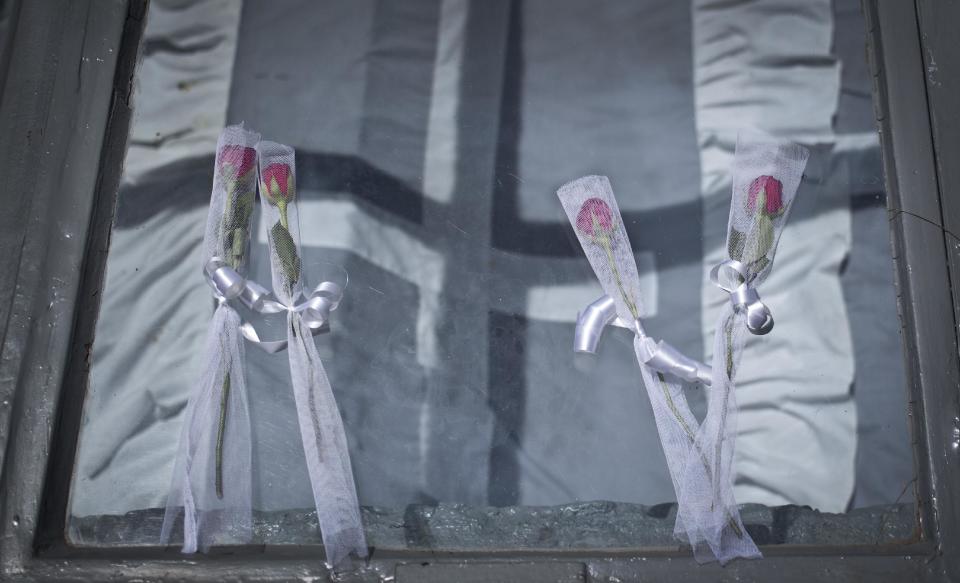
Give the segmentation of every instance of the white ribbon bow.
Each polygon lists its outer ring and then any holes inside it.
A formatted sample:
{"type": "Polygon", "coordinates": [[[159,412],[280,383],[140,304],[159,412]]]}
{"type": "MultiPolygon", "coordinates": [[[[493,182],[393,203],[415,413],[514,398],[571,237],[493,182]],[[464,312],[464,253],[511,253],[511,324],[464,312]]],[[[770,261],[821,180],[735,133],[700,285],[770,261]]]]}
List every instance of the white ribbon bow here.
{"type": "MultiPolygon", "coordinates": [[[[252,536],[252,492],[251,429],[245,381],[243,340],[239,332],[241,317],[228,303],[222,301],[217,304],[207,335],[204,371],[188,400],[161,532],[161,543],[170,543],[177,516],[183,515],[183,552],[191,553],[217,545],[249,543],[252,536]]],[[[259,140],[259,134],[247,131],[241,126],[226,127],[219,137],[210,206],[204,240],[204,265],[214,258],[230,258],[232,272],[239,278],[246,266],[251,219],[256,189],[256,155],[254,147],[259,140]]]]}
{"type": "Polygon", "coordinates": [[[336,567],[351,553],[366,558],[367,549],[344,427],[330,383],[312,337],[326,325],[330,313],[339,303],[342,289],[331,282],[323,282],[301,303],[296,302],[302,294],[303,280],[296,195],[294,150],[288,146],[265,141],[258,144],[263,215],[268,227],[274,299],[261,293],[249,300],[255,305],[260,302],[262,313],[287,312],[287,342],[267,343],[260,341],[251,326],[243,332],[269,352],[281,350],[286,344],[301,437],[328,565],[336,567]]]}
{"type": "Polygon", "coordinates": [[[759,295],[749,279],[750,275],[748,266],[739,261],[730,259],[722,262],[713,267],[710,273],[711,282],[724,291],[730,294],[731,304],[735,312],[744,312],[746,316],[746,326],[751,333],[757,335],[766,335],[773,329],[774,321],[771,311],[761,300],[759,295]],[[721,277],[722,270],[732,271],[735,275],[735,279],[738,283],[734,285],[727,285],[721,277]]]}
{"type": "Polygon", "coordinates": [[[329,329],[330,313],[337,308],[344,292],[340,285],[327,281],[320,284],[308,295],[303,295],[295,189],[294,150],[279,144],[259,141],[259,135],[235,126],[226,128],[220,137],[205,242],[204,276],[212,288],[218,304],[208,334],[206,371],[189,399],[160,539],[168,544],[177,517],[183,509],[184,552],[191,553],[217,545],[250,543],[252,536],[252,475],[250,422],[244,375],[243,337],[271,354],[287,349],[300,431],[328,565],[337,567],[351,552],[365,558],[367,550],[342,418],[312,336],[329,329]],[[265,219],[273,225],[268,235],[274,292],[243,276],[259,165],[265,219]],[[286,340],[262,341],[255,328],[234,310],[234,300],[261,314],[287,313],[286,340]]]}
{"type": "MultiPolygon", "coordinates": [[[[245,278],[219,258],[212,258],[204,268],[204,274],[218,300],[225,302],[236,300],[240,302],[252,311],[266,315],[287,312],[299,313],[313,336],[329,330],[330,313],[338,307],[343,295],[343,289],[339,284],[329,281],[322,282],[301,302],[289,305],[275,299],[272,293],[256,282],[245,278]]],[[[265,341],[261,339],[255,327],[249,322],[243,322],[239,328],[244,338],[268,353],[274,354],[287,348],[288,340],[265,341]]]]}
{"type": "Polygon", "coordinates": [[[734,557],[757,557],[759,552],[743,526],[736,506],[719,508],[715,501],[723,499],[721,488],[730,490],[730,486],[714,479],[715,473],[710,456],[697,440],[700,425],[690,410],[680,381],[699,382],[709,386],[715,381],[717,371],[682,354],[666,342],[658,342],[647,336],[641,324],[644,308],[639,292],[639,278],[632,250],[609,180],[602,176],[587,176],[559,188],[558,195],[588,259],[607,296],[591,304],[578,318],[575,350],[594,352],[603,325],[609,323],[631,329],[634,333],[634,347],[676,493],[679,506],[674,535],[691,543],[698,561],[704,562],[718,558],[722,563],[734,557]],[[721,517],[720,529],[729,528],[733,536],[721,541],[712,537],[714,515],[718,509],[721,517]]]}
{"type": "Polygon", "coordinates": [[[608,324],[633,331],[639,339],[641,363],[658,372],[674,376],[691,383],[699,382],[706,386],[710,386],[712,379],[712,372],[709,366],[686,356],[673,346],[663,340],[657,341],[647,335],[642,325],[641,320],[637,319],[630,323],[617,316],[615,301],[610,296],[604,295],[587,306],[577,317],[574,345],[574,352],[595,353],[604,329],[608,324]]]}
{"type": "MultiPolygon", "coordinates": [[[[712,282],[729,294],[730,300],[718,317],[714,340],[711,390],[708,399],[708,411],[697,435],[696,445],[704,454],[707,474],[713,481],[714,501],[699,510],[704,519],[703,540],[723,563],[736,556],[760,554],[751,540],[749,545],[729,535],[727,518],[737,507],[732,488],[736,433],[737,404],[734,380],[746,339],[745,330],[757,336],[769,333],[773,327],[773,315],[761,299],[755,287],[769,275],[780,236],[785,225],[809,155],[806,149],[790,142],[751,132],[743,132],[738,136],[732,172],[733,182],[727,241],[728,259],[714,267],[709,275],[712,282]]],[[[690,458],[684,479],[693,482],[703,474],[704,465],[690,458]]],[[[698,551],[695,545],[695,552],[707,556],[706,550],[698,551]]]]}

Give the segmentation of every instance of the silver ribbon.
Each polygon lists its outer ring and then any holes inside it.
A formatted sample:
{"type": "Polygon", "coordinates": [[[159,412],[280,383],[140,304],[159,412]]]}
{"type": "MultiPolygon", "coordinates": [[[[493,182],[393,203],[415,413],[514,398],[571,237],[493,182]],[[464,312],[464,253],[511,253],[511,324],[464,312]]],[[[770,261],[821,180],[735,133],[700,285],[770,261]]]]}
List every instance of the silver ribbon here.
{"type": "Polygon", "coordinates": [[[223,129],[217,142],[210,202],[201,252],[204,263],[211,257],[227,257],[236,270],[218,275],[221,301],[214,312],[208,328],[200,376],[190,392],[183,420],[160,536],[161,544],[170,544],[178,517],[182,516],[183,553],[204,552],[214,545],[248,544],[252,538],[252,463],[251,426],[244,373],[244,342],[240,333],[241,315],[225,300],[242,292],[242,274],[247,263],[250,227],[256,189],[255,146],[261,136],[240,126],[230,126],[223,129]]]}
{"type": "Polygon", "coordinates": [[[647,335],[639,319],[632,322],[626,321],[618,316],[614,299],[607,295],[603,295],[578,314],[574,342],[574,351],[595,354],[605,328],[610,325],[628,329],[634,332],[639,340],[638,354],[642,357],[642,362],[655,371],[675,376],[688,382],[699,382],[706,386],[710,386],[712,382],[712,370],[710,366],[686,356],[673,346],[665,341],[657,341],[647,335]]]}
{"type": "Polygon", "coordinates": [[[312,336],[325,328],[331,310],[336,307],[342,293],[341,287],[329,282],[320,285],[308,295],[303,291],[303,267],[299,233],[299,218],[297,206],[295,156],[294,148],[273,142],[261,141],[257,146],[259,168],[262,217],[267,226],[267,237],[270,254],[273,296],[264,296],[260,312],[286,312],[286,342],[264,343],[258,337],[246,336],[268,350],[280,350],[286,346],[289,360],[291,383],[305,459],[327,563],[334,569],[346,563],[351,553],[363,559],[368,554],[345,429],[334,393],[312,336]]]}
{"type": "Polygon", "coordinates": [[[747,266],[740,262],[732,259],[721,262],[710,271],[710,278],[713,284],[728,293],[735,312],[746,314],[746,322],[747,328],[753,335],[765,335],[773,329],[774,323],[771,311],[761,300],[759,295],[755,288],[751,286],[747,266]],[[735,286],[728,286],[721,281],[720,276],[723,269],[730,270],[736,274],[735,278],[739,283],[735,286]]]}
{"type": "Polygon", "coordinates": [[[604,327],[611,325],[626,328],[634,333],[634,349],[677,497],[678,508],[674,534],[692,545],[695,559],[701,562],[717,559],[724,563],[732,558],[758,555],[755,546],[743,527],[736,507],[718,506],[715,501],[728,499],[723,493],[731,489],[729,485],[714,479],[716,472],[710,462],[709,453],[698,439],[700,424],[690,409],[681,381],[698,382],[710,387],[710,399],[717,393],[716,362],[712,368],[686,356],[669,344],[648,337],[640,320],[645,314],[636,262],[609,180],[600,176],[588,176],[566,184],[558,190],[558,196],[588,260],[606,295],[588,306],[578,317],[574,349],[583,352],[595,352],[604,327]]]}
{"type": "MultiPolygon", "coordinates": [[[[227,302],[238,300],[249,309],[260,314],[301,313],[303,321],[313,336],[329,331],[329,323],[330,313],[338,307],[343,295],[343,288],[334,282],[326,281],[319,284],[304,301],[290,305],[281,302],[275,298],[271,292],[256,282],[245,278],[220,258],[214,257],[204,266],[204,274],[218,301],[227,302]]],[[[273,354],[285,350],[289,344],[287,339],[272,341],[262,340],[254,326],[248,322],[243,322],[240,327],[241,333],[245,339],[267,352],[273,354]]]]}

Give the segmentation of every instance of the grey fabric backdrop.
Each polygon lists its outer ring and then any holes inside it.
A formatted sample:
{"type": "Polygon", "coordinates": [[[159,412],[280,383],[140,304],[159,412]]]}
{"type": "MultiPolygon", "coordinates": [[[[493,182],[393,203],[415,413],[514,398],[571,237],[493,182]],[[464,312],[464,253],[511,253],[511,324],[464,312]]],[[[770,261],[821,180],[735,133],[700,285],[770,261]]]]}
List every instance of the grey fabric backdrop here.
{"type": "MultiPolygon", "coordinates": [[[[562,182],[590,172],[611,176],[655,313],[647,328],[692,355],[702,354],[701,303],[704,216],[716,218],[703,208],[691,62],[691,6],[687,2],[473,1],[457,0],[316,2],[243,2],[228,100],[214,96],[214,109],[226,107],[228,124],[243,121],[270,139],[296,146],[307,279],[315,282],[324,261],[346,266],[352,281],[329,335],[318,340],[347,428],[361,503],[393,506],[416,502],[453,501],[471,504],[550,504],[597,499],[659,503],[674,497],[627,334],[613,333],[595,358],[572,355],[573,318],[581,300],[599,292],[553,193],[562,182]]],[[[201,236],[213,155],[186,152],[150,172],[131,175],[121,193],[115,236],[125,247],[112,249],[98,338],[73,500],[75,514],[111,513],[163,503],[180,419],[210,306],[192,250],[201,236]],[[143,289],[156,296],[185,298],[162,318],[178,327],[159,325],[160,335],[131,326],[129,315],[142,308],[143,289]],[[136,278],[141,268],[164,274],[160,285],[136,278]],[[170,370],[162,389],[139,382],[170,370]]],[[[903,374],[878,152],[875,147],[858,158],[846,184],[853,215],[853,250],[841,275],[854,345],[859,418],[856,505],[893,502],[912,475],[904,402],[903,374]]],[[[257,505],[264,508],[308,507],[312,503],[296,427],[285,357],[247,352],[254,434],[257,505]]],[[[836,0],[834,39],[843,75],[836,132],[872,132],[869,77],[863,64],[863,29],[854,0],[836,0]]],[[[255,237],[253,274],[269,282],[265,244],[255,237]]],[[[695,410],[702,412],[702,395],[691,389],[695,410]]],[[[165,38],[178,47],[176,27],[165,38]]]]}

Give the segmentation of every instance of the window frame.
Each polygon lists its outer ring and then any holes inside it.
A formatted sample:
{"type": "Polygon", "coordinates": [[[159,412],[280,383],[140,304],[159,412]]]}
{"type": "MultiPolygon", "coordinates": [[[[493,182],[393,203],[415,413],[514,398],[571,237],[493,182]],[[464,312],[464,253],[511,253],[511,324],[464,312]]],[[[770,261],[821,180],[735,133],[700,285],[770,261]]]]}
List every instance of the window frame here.
{"type": "MultiPolygon", "coordinates": [[[[5,183],[26,187],[0,189],[0,207],[9,213],[0,224],[0,304],[0,577],[27,580],[66,580],[170,578],[265,580],[327,576],[319,545],[219,549],[207,556],[187,557],[160,547],[81,549],[68,546],[65,533],[69,489],[108,245],[132,112],[130,100],[148,0],[52,0],[44,2],[12,1],[0,102],[0,167],[6,168],[5,183]]],[[[875,81],[874,94],[884,162],[917,469],[918,541],[907,545],[766,547],[763,561],[737,561],[725,567],[697,565],[688,551],[674,549],[453,552],[377,552],[353,580],[448,581],[454,568],[460,581],[481,580],[496,573],[527,580],[677,579],[711,582],[721,576],[751,580],[775,576],[782,581],[859,581],[867,576],[900,581],[947,581],[960,575],[960,465],[956,460],[960,431],[960,356],[956,326],[960,305],[960,198],[942,195],[960,188],[960,170],[940,162],[960,154],[960,128],[952,98],[960,91],[960,50],[937,24],[960,21],[960,5],[927,0],[897,1],[863,0],[868,34],[868,59],[875,81]]]]}

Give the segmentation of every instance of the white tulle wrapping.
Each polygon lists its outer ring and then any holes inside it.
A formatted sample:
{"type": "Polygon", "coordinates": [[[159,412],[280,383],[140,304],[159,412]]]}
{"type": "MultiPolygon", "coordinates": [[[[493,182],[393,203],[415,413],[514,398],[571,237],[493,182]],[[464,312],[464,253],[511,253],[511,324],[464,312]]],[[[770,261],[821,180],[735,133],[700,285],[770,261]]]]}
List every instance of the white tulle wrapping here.
{"type": "MultiPolygon", "coordinates": [[[[736,517],[737,527],[742,530],[732,489],[737,417],[736,393],[734,380],[747,336],[746,317],[742,311],[736,312],[731,303],[727,303],[718,317],[713,347],[712,384],[708,399],[708,411],[697,437],[697,446],[704,453],[714,485],[710,490],[717,495],[714,500],[699,490],[703,485],[703,465],[692,458],[688,459],[681,488],[697,491],[689,497],[704,502],[704,507],[694,509],[703,527],[696,540],[691,539],[698,560],[704,562],[711,559],[711,551],[722,564],[735,557],[760,557],[760,552],[748,537],[737,537],[729,517],[736,517]]],[[[808,157],[807,149],[793,143],[757,133],[745,132],[738,137],[733,170],[733,191],[728,227],[727,256],[746,265],[748,285],[754,287],[765,279],[770,272],[779,238],[787,221],[808,157]],[[754,181],[763,176],[772,177],[782,184],[779,209],[773,218],[760,218],[766,201],[757,197],[750,203],[750,187],[754,181]]],[[[741,283],[727,281],[732,286],[741,283]]]]}
{"type": "Polygon", "coordinates": [[[289,349],[291,374],[298,418],[307,466],[328,562],[332,565],[339,565],[352,551],[362,558],[368,555],[345,433],[332,389],[312,337],[298,314],[290,314],[289,349]]]}
{"type": "MultiPolygon", "coordinates": [[[[741,534],[732,541],[724,540],[725,546],[711,546],[709,534],[716,529],[717,506],[713,501],[733,498],[730,483],[715,483],[708,456],[696,442],[700,426],[689,407],[680,382],[674,377],[662,374],[644,364],[646,357],[638,335],[634,342],[637,357],[678,501],[678,510],[675,533],[679,539],[689,541],[699,561],[713,560],[712,552],[723,562],[736,556],[751,557],[760,555],[743,526],[735,506],[723,506],[719,512],[725,522],[735,523],[741,534]]],[[[644,314],[643,302],[639,294],[639,279],[632,251],[609,180],[602,176],[588,176],[567,184],[559,189],[558,195],[588,259],[606,294],[615,299],[618,316],[629,323],[644,314]],[[612,221],[609,242],[601,244],[578,225],[578,216],[590,199],[599,199],[610,208],[612,221]]]]}
{"type": "MultiPolygon", "coordinates": [[[[299,312],[289,311],[288,316],[288,348],[291,376],[301,436],[312,490],[328,563],[333,566],[339,565],[351,552],[362,558],[368,554],[344,427],[332,389],[313,339],[299,312]]],[[[302,275],[294,282],[290,282],[285,274],[271,227],[280,222],[280,208],[268,202],[261,184],[262,209],[268,230],[274,293],[281,302],[291,305],[302,299],[302,275]]],[[[291,168],[290,190],[295,193],[295,164],[293,148],[266,141],[257,145],[262,178],[265,169],[272,164],[286,164],[291,168]]],[[[294,194],[287,206],[287,228],[296,247],[298,258],[300,254],[298,216],[294,194]]]]}
{"type": "Polygon", "coordinates": [[[779,139],[759,132],[745,131],[738,135],[732,171],[732,197],[728,225],[728,253],[734,229],[746,234],[744,248],[750,249],[760,237],[760,225],[757,214],[749,209],[749,191],[751,183],[759,176],[771,176],[782,182],[782,196],[783,210],[773,221],[773,237],[767,252],[763,254],[766,260],[762,267],[752,272],[750,284],[754,287],[765,280],[771,269],[780,236],[787,221],[809,157],[809,150],[788,140],[779,139]]]}
{"type": "MultiPolygon", "coordinates": [[[[711,388],[708,394],[708,413],[698,431],[695,448],[703,457],[689,457],[683,470],[678,495],[693,502],[678,509],[678,522],[695,523],[697,527],[687,532],[696,558],[701,564],[717,559],[722,565],[735,558],[761,558],[761,553],[744,529],[733,493],[732,468],[736,427],[736,402],[732,382],[727,380],[726,340],[718,335],[716,339],[725,344],[714,346],[713,374],[711,388]],[[682,515],[686,513],[695,516],[695,520],[682,515]]],[[[746,336],[745,315],[733,312],[732,307],[725,307],[723,322],[732,335],[733,360],[731,364],[734,376],[746,336]]]]}
{"type": "Polygon", "coordinates": [[[250,421],[243,366],[243,341],[239,334],[240,319],[236,311],[224,303],[216,309],[208,334],[206,351],[210,358],[197,389],[188,403],[160,538],[164,544],[170,543],[176,519],[183,509],[183,552],[207,551],[213,545],[241,544],[250,542],[252,534],[252,483],[250,421]],[[228,370],[231,376],[222,467],[224,478],[223,498],[218,498],[215,487],[215,457],[221,392],[224,376],[228,370]]]}
{"type": "Polygon", "coordinates": [[[639,290],[639,276],[629,240],[623,227],[621,215],[608,178],[604,176],[586,176],[562,186],[557,192],[561,203],[577,235],[586,256],[598,278],[605,293],[615,300],[618,316],[628,322],[645,315],[645,310],[639,290]],[[606,251],[577,228],[577,220],[578,214],[586,201],[592,198],[598,198],[609,206],[614,221],[610,252],[616,266],[616,271],[612,266],[606,251]],[[631,302],[636,310],[631,310],[631,302]]]}
{"type": "MultiPolygon", "coordinates": [[[[188,400],[161,532],[161,543],[168,544],[171,540],[176,519],[183,514],[183,552],[205,551],[212,545],[248,543],[252,535],[252,484],[250,419],[244,374],[244,344],[239,331],[240,317],[230,305],[221,301],[214,313],[206,339],[204,371],[188,400]],[[221,498],[216,491],[216,451],[224,377],[228,372],[230,376],[222,457],[223,492],[221,498]]],[[[240,125],[226,128],[219,138],[210,207],[204,241],[203,265],[212,258],[227,256],[227,235],[222,232],[223,218],[227,196],[225,180],[231,178],[237,181],[238,189],[252,194],[256,186],[255,166],[244,176],[224,176],[221,171],[221,154],[225,146],[255,147],[260,135],[244,130],[240,125]]],[[[243,263],[236,268],[243,271],[243,263]]],[[[202,264],[197,271],[200,278],[202,264]]]]}

